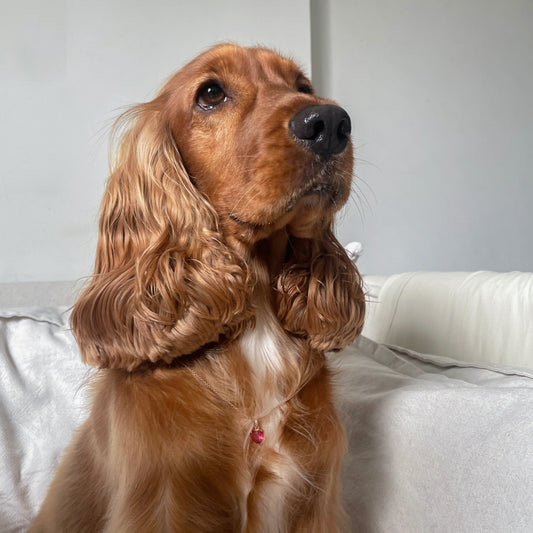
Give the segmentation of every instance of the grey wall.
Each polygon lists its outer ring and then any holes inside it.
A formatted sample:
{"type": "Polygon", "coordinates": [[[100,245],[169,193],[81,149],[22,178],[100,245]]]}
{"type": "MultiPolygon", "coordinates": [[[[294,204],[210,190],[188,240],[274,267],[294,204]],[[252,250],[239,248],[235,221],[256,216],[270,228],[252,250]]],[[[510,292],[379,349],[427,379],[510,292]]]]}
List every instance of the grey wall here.
{"type": "Polygon", "coordinates": [[[465,270],[488,269],[499,271],[533,269],[533,95],[533,3],[529,0],[329,0],[312,0],[313,54],[313,77],[322,90],[342,102],[352,115],[358,160],[356,171],[359,178],[354,199],[337,227],[341,241],[362,240],[366,250],[359,264],[365,273],[384,274],[409,270],[465,270]]]}
{"type": "Polygon", "coordinates": [[[324,94],[336,97],[352,114],[357,152],[357,180],[353,199],[338,224],[340,241],[361,240],[366,247],[360,266],[365,273],[384,274],[407,270],[532,270],[533,134],[533,3],[529,0],[290,0],[175,1],[79,0],[26,0],[0,3],[0,281],[74,279],[90,273],[93,261],[98,207],[106,178],[108,128],[123,106],[151,98],[161,82],[175,69],[213,42],[230,39],[247,44],[261,43],[277,47],[309,68],[312,48],[314,82],[324,94]]]}
{"type": "Polygon", "coordinates": [[[75,279],[89,274],[93,266],[98,209],[107,174],[107,138],[110,125],[124,106],[150,99],[164,80],[183,63],[217,41],[232,40],[246,44],[264,44],[276,47],[291,55],[306,68],[310,68],[310,25],[308,0],[272,0],[265,2],[258,0],[202,0],[197,2],[158,0],[139,2],[124,0],[22,0],[17,2],[0,0],[0,237],[0,281],[25,281],[75,279]]]}

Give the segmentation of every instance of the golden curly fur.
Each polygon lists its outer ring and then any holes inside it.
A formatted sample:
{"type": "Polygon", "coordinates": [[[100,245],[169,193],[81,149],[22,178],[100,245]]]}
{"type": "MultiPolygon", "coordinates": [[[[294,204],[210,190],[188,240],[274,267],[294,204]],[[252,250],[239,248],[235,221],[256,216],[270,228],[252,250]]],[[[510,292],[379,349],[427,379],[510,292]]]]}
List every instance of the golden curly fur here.
{"type": "Polygon", "coordinates": [[[117,122],[118,143],[102,205],[94,275],[73,309],[71,324],[85,362],[100,369],[94,381],[92,412],[67,449],[31,532],[187,532],[338,532],[343,515],[339,501],[338,478],[345,437],[332,403],[331,376],[323,352],[342,349],[358,335],[363,325],[364,299],[359,274],[332,233],[333,216],[349,197],[353,160],[351,142],[324,154],[314,152],[305,137],[293,134],[291,120],[306,107],[335,105],[315,95],[310,83],[294,63],[270,50],[225,44],[204,52],[169,79],[153,101],[133,107],[117,122]],[[259,445],[249,438],[257,419],[265,438],[259,445]]]}

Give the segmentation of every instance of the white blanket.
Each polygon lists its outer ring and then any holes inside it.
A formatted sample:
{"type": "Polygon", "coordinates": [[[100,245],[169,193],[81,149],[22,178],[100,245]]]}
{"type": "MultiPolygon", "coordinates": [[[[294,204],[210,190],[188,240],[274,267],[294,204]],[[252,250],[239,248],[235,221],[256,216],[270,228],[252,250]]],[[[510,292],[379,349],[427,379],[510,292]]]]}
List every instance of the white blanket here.
{"type": "Polygon", "coordinates": [[[42,308],[24,310],[0,311],[0,533],[17,533],[25,531],[43,499],[64,446],[69,442],[73,431],[82,421],[86,415],[86,395],[87,389],[83,386],[88,376],[88,369],[81,362],[76,344],[68,328],[68,319],[65,308],[42,308]]]}
{"type": "Polygon", "coordinates": [[[349,436],[349,455],[343,477],[346,506],[352,518],[355,531],[393,533],[531,533],[533,529],[533,375],[523,371],[458,362],[444,357],[426,356],[400,349],[389,348],[361,337],[354,346],[331,358],[339,368],[339,405],[349,436]]]}
{"type": "MultiPolygon", "coordinates": [[[[355,531],[393,533],[444,532],[463,533],[531,533],[533,520],[533,377],[527,373],[501,369],[487,369],[438,357],[425,357],[399,350],[392,350],[361,337],[352,348],[331,356],[332,365],[338,369],[338,403],[349,437],[349,452],[343,476],[346,507],[353,519],[355,531]]],[[[0,533],[19,533],[24,532],[43,498],[62,450],[86,415],[88,370],[81,362],[63,308],[0,312],[0,533]]]]}

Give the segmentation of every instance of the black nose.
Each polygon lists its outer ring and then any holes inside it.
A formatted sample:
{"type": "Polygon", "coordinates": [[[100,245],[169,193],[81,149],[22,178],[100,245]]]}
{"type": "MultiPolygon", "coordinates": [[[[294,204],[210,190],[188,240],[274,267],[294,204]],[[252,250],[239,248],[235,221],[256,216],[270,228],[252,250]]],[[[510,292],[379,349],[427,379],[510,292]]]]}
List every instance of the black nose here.
{"type": "Polygon", "coordinates": [[[351,123],[350,118],[346,111],[337,105],[323,105],[309,106],[304,108],[294,115],[289,122],[289,128],[296,138],[301,141],[311,151],[321,156],[326,157],[341,153],[345,148],[348,142],[351,131],[351,123]]]}

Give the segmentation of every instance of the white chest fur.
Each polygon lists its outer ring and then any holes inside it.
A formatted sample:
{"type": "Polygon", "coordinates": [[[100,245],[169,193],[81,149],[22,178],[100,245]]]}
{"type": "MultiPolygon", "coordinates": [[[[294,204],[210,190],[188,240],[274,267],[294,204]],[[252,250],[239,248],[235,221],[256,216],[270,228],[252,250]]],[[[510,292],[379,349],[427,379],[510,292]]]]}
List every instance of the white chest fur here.
{"type": "MultiPolygon", "coordinates": [[[[285,332],[270,309],[263,309],[257,312],[255,326],[244,333],[240,341],[241,350],[251,369],[256,382],[256,389],[261,391],[261,400],[258,404],[259,411],[256,415],[265,434],[256,466],[266,469],[272,476],[269,481],[254,489],[255,499],[261,502],[257,507],[255,513],[260,516],[263,531],[275,533],[285,533],[285,505],[297,481],[302,478],[302,474],[291,456],[281,445],[281,436],[285,422],[287,402],[287,389],[283,393],[279,383],[286,381],[290,372],[298,372],[299,343],[285,332]]],[[[247,492],[252,490],[253,474],[247,492]]]]}
{"type": "Polygon", "coordinates": [[[283,352],[287,351],[287,342],[288,338],[270,310],[262,310],[257,312],[255,327],[247,330],[241,338],[241,349],[255,375],[259,378],[264,377],[266,371],[275,375],[283,371],[283,352]]]}

